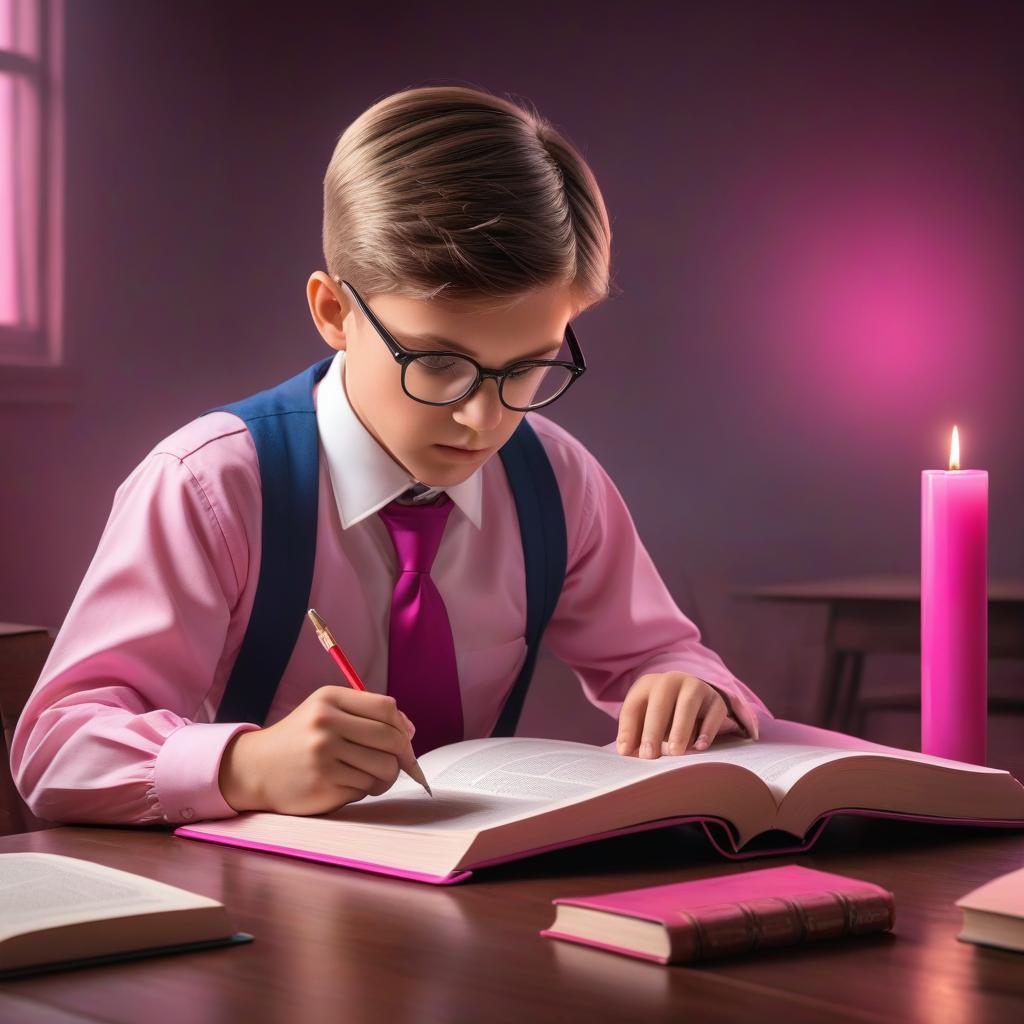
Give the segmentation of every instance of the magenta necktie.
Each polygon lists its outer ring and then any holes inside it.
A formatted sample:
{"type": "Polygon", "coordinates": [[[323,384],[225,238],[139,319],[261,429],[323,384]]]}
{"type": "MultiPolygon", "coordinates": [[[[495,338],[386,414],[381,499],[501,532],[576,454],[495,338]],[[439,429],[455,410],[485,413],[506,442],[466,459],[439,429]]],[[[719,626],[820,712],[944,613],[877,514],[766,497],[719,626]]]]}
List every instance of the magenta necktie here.
{"type": "Polygon", "coordinates": [[[399,569],[393,592],[390,615],[387,693],[395,697],[399,708],[411,719],[416,728],[412,743],[415,755],[463,739],[462,703],[452,633],[445,604],[430,574],[453,504],[448,494],[442,494],[435,504],[407,505],[393,501],[378,512],[391,536],[398,557],[399,569]]]}

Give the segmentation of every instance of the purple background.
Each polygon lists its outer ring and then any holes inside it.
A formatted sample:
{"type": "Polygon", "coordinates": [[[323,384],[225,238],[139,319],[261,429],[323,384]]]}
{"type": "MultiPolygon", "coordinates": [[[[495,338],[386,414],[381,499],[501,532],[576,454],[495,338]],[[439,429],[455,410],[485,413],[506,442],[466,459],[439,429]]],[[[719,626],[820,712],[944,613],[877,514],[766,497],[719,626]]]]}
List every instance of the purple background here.
{"type": "MultiPolygon", "coordinates": [[[[823,613],[732,600],[733,586],[868,572],[918,572],[920,470],[944,467],[952,423],[960,424],[964,465],[991,471],[990,574],[1024,577],[1018,513],[1022,505],[1022,219],[1024,8],[1020,3],[711,3],[630,5],[519,3],[502,12],[467,3],[370,5],[311,3],[262,7],[234,2],[129,3],[67,4],[66,353],[78,380],[71,404],[2,405],[3,540],[0,544],[0,619],[59,625],[96,546],[116,486],[156,441],[201,411],[282,379],[327,353],[305,306],[304,281],[320,266],[321,182],[335,139],[374,100],[405,87],[462,82],[528,98],[581,148],[599,179],[612,217],[614,296],[576,321],[591,370],[551,414],[596,453],[623,491],[642,537],[680,604],[705,629],[705,638],[778,715],[797,718],[811,713],[821,668],[823,613]]],[[[522,731],[610,740],[614,723],[585,702],[571,677],[548,661],[528,703],[522,731]]],[[[916,684],[916,660],[892,658],[868,665],[868,689],[916,684]]],[[[916,742],[916,724],[905,714],[897,725],[875,724],[878,738],[916,742]]],[[[1020,666],[992,664],[993,689],[1020,687],[1020,666]]]]}

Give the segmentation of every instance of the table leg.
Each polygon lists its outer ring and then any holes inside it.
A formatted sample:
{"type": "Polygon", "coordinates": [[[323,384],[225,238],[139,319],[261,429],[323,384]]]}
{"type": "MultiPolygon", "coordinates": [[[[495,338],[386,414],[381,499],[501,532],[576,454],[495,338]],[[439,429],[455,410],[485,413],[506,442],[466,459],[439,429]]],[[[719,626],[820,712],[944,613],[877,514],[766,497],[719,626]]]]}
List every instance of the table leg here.
{"type": "Polygon", "coordinates": [[[849,673],[842,699],[837,728],[843,732],[849,732],[853,721],[858,699],[860,686],[863,674],[864,653],[860,651],[848,652],[849,660],[849,673]]]}
{"type": "Polygon", "coordinates": [[[821,698],[822,702],[818,715],[819,724],[825,728],[831,728],[831,723],[835,714],[840,701],[847,653],[841,650],[827,649],[825,669],[821,685],[821,698]]]}

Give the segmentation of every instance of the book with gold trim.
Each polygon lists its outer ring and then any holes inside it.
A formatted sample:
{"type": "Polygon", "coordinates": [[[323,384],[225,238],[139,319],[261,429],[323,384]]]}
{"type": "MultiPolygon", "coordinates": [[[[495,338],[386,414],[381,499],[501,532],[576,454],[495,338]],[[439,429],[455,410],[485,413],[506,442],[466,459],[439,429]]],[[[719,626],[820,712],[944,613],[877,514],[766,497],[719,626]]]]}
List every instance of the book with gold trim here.
{"type": "Polygon", "coordinates": [[[684,963],[893,929],[895,914],[894,894],[873,882],[795,865],[788,865],[675,883],[593,895],[555,898],[556,913],[553,923],[539,934],[662,963],[684,963]]]}

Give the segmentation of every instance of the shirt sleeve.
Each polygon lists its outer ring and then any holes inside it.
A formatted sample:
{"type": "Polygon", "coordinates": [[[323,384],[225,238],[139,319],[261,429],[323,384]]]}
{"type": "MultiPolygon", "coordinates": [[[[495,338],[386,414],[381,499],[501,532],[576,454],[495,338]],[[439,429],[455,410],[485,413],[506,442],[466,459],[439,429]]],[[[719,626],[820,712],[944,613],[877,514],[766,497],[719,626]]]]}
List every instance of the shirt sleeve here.
{"type": "Polygon", "coordinates": [[[236,815],[220,794],[217,777],[224,747],[237,732],[260,728],[256,723],[218,723],[193,721],[208,695],[223,648],[231,610],[239,595],[239,577],[210,499],[184,460],[173,453],[154,451],[120,484],[97,549],[41,674],[17,724],[11,744],[11,768],[18,790],[35,815],[54,822],[123,824],[178,823],[236,815]]]}
{"type": "MultiPolygon", "coordinates": [[[[700,631],[675,603],[639,536],[623,497],[599,461],[580,447],[583,475],[583,501],[573,539],[573,524],[566,522],[571,544],[563,589],[543,638],[549,650],[573,669],[591,703],[617,718],[628,690],[641,675],[680,671],[696,676],[718,690],[726,701],[731,716],[750,737],[758,738],[758,715],[773,717],[762,701],[728,669],[720,657],[701,642],[700,631]]],[[[554,452],[563,467],[567,454],[554,452]]]]}

